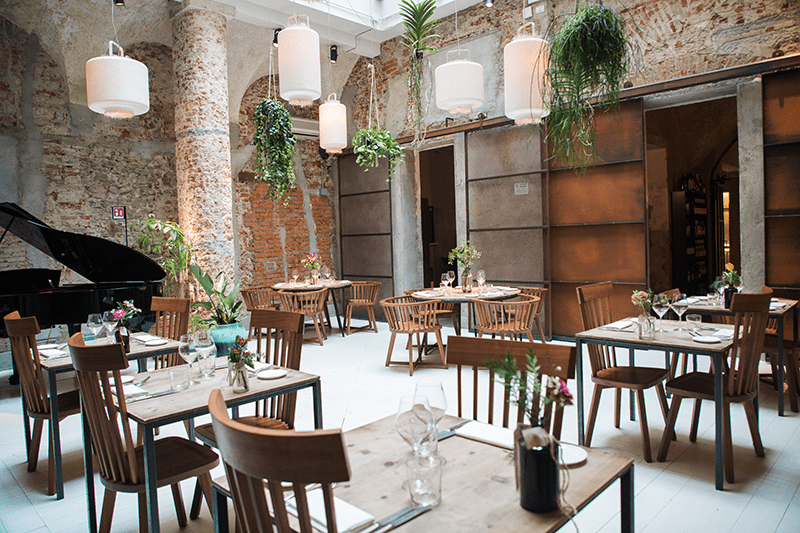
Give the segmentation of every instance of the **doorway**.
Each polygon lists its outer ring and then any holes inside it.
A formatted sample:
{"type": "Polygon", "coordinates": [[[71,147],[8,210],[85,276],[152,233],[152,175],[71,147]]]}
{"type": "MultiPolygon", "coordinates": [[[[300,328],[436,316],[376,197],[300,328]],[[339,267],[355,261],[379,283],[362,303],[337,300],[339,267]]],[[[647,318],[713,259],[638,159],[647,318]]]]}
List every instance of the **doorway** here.
{"type": "Polygon", "coordinates": [[[448,253],[456,246],[456,216],[455,193],[454,149],[452,145],[419,152],[420,199],[422,235],[424,283],[425,287],[438,286],[442,273],[454,269],[448,263],[448,253]]]}

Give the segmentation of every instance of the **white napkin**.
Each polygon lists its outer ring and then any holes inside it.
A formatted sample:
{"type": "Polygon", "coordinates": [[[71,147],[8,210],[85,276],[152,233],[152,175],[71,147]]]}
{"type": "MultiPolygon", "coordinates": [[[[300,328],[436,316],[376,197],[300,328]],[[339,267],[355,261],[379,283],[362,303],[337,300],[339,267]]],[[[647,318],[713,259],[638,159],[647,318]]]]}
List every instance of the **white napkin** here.
{"type": "Polygon", "coordinates": [[[136,335],[134,338],[138,341],[143,342],[147,342],[160,339],[160,337],[148,334],[144,334],[136,335]]]}
{"type": "Polygon", "coordinates": [[[626,318],[600,327],[599,329],[605,330],[616,331],[633,331],[637,323],[634,319],[626,318]]]}
{"type": "Polygon", "coordinates": [[[734,334],[734,333],[733,329],[723,329],[715,332],[711,335],[713,336],[726,339],[732,339],[734,334]]]}
{"type": "Polygon", "coordinates": [[[690,304],[698,303],[701,299],[705,299],[707,298],[695,297],[690,297],[685,300],[690,304]]]}
{"type": "Polygon", "coordinates": [[[773,310],[781,309],[787,306],[788,305],[784,302],[771,302],[770,305],[770,309],[773,310]]]}
{"type": "MultiPolygon", "coordinates": [[[[355,532],[373,523],[375,519],[372,515],[334,496],[334,505],[337,528],[341,533],[350,533],[355,532]]],[[[313,526],[323,532],[327,532],[326,518],[323,495],[321,487],[307,492],[307,498],[310,518],[313,526]]],[[[295,517],[297,513],[294,495],[286,501],[287,511],[295,517]]]]}
{"type": "Polygon", "coordinates": [[[513,430],[501,427],[475,421],[471,421],[456,430],[456,435],[511,450],[514,444],[513,430]]]}
{"type": "Polygon", "coordinates": [[[67,352],[55,349],[39,349],[39,354],[47,358],[57,358],[67,356],[67,352]]]}
{"type": "MultiPolygon", "coordinates": [[[[126,398],[129,398],[146,394],[148,394],[148,391],[131,383],[123,384],[123,392],[126,398]]],[[[112,393],[116,395],[116,388],[112,386],[112,393]]]]}

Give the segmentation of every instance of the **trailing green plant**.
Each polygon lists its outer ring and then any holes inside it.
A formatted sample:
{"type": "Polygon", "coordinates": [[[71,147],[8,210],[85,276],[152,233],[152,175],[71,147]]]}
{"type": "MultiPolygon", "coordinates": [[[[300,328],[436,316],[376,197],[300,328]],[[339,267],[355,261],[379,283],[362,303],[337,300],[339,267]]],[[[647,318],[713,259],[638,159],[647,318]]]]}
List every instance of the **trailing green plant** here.
{"type": "Polygon", "coordinates": [[[256,131],[251,144],[256,147],[256,179],[268,183],[269,187],[268,197],[278,202],[283,200],[284,208],[288,203],[288,199],[284,196],[294,187],[295,177],[292,158],[293,150],[296,141],[292,131],[292,122],[289,113],[281,103],[265,97],[257,106],[251,118],[256,127],[256,131]]]}
{"type": "Polygon", "coordinates": [[[188,270],[194,250],[191,240],[183,231],[176,222],[159,220],[151,212],[146,219],[130,224],[130,229],[140,231],[136,246],[141,250],[156,255],[156,260],[162,268],[166,271],[169,282],[164,289],[167,296],[185,297],[187,290],[186,286],[188,270]]]}
{"type": "Polygon", "coordinates": [[[409,79],[410,99],[412,115],[411,120],[415,133],[415,143],[421,139],[424,128],[424,119],[425,111],[422,90],[425,64],[424,55],[425,50],[435,53],[439,50],[427,44],[430,39],[439,36],[433,33],[434,29],[439,26],[439,22],[432,17],[436,9],[436,0],[421,0],[417,2],[410,0],[403,0],[398,4],[402,22],[406,30],[403,36],[403,44],[412,52],[409,64],[409,79]]]}
{"type": "Polygon", "coordinates": [[[382,157],[386,157],[388,162],[389,170],[389,179],[386,181],[390,181],[393,171],[398,163],[404,156],[400,146],[392,135],[387,131],[382,128],[378,127],[374,129],[360,129],[353,138],[353,150],[356,155],[356,161],[360,166],[365,167],[365,171],[378,166],[378,159],[382,157]]]}
{"type": "Polygon", "coordinates": [[[189,269],[208,297],[209,301],[194,302],[192,306],[209,310],[211,314],[210,318],[200,320],[199,324],[207,326],[233,324],[239,322],[239,310],[242,304],[241,300],[237,300],[238,295],[239,283],[235,283],[228,291],[229,281],[224,272],[220,272],[214,279],[198,265],[192,264],[189,269]]]}
{"type": "Polygon", "coordinates": [[[587,3],[576,13],[567,19],[551,39],[547,72],[548,100],[549,113],[545,119],[552,148],[553,157],[584,168],[594,151],[596,134],[594,126],[592,100],[596,99],[598,104],[608,109],[617,106],[620,88],[629,71],[629,42],[624,22],[612,9],[600,5],[587,3]]]}

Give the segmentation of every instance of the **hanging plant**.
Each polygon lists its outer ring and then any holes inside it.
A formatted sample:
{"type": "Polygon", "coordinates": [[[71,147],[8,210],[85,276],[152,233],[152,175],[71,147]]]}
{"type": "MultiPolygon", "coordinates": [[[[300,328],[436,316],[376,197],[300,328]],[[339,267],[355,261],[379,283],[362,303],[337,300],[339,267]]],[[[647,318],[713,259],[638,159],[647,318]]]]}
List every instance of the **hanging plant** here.
{"type": "Polygon", "coordinates": [[[265,182],[269,185],[268,197],[276,201],[284,200],[284,207],[289,203],[285,196],[294,186],[295,178],[292,159],[293,149],[296,141],[292,132],[292,124],[290,114],[282,104],[273,99],[264,98],[256,108],[251,119],[256,126],[256,131],[251,144],[255,146],[257,151],[256,172],[256,179],[265,182]]]}
{"type": "Polygon", "coordinates": [[[586,4],[575,14],[569,17],[550,41],[549,65],[546,74],[549,92],[548,103],[549,113],[545,120],[548,130],[548,138],[552,144],[552,157],[584,168],[593,154],[596,134],[593,122],[593,108],[590,104],[593,99],[608,109],[617,106],[619,90],[629,71],[629,43],[624,23],[612,9],[596,4],[586,4]]]}
{"type": "Polygon", "coordinates": [[[432,18],[436,7],[436,0],[421,0],[418,4],[411,0],[403,0],[398,4],[402,22],[407,32],[403,34],[403,44],[412,52],[409,64],[409,82],[411,110],[411,121],[415,132],[414,143],[418,143],[423,137],[425,127],[424,123],[425,109],[423,98],[423,85],[424,69],[427,63],[424,57],[425,50],[436,54],[437,48],[425,44],[428,40],[438,36],[432,32],[440,23],[432,18]]]}
{"type": "Polygon", "coordinates": [[[389,132],[379,127],[375,129],[362,129],[357,132],[353,139],[353,150],[357,157],[356,161],[360,166],[365,167],[365,172],[371,168],[377,167],[379,158],[386,157],[388,161],[390,178],[386,181],[391,181],[391,176],[394,169],[398,163],[404,156],[399,144],[389,132]]]}

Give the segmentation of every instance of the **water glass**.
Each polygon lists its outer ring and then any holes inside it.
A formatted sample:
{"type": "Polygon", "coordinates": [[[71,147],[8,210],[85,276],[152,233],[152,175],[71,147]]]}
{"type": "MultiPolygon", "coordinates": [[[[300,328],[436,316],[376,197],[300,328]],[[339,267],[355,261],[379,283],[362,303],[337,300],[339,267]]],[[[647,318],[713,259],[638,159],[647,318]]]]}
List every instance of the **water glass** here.
{"type": "Polygon", "coordinates": [[[702,319],[701,315],[697,314],[686,314],[686,320],[689,331],[698,331],[701,325],[702,319]]]}
{"type": "Polygon", "coordinates": [[[113,311],[105,311],[102,316],[102,322],[107,331],[107,336],[110,336],[114,329],[118,325],[118,320],[114,316],[113,311]]]}
{"type": "Polygon", "coordinates": [[[715,292],[709,292],[711,293],[707,293],[707,298],[709,305],[714,306],[718,304],[719,302],[719,293],[715,292]]]}
{"type": "Polygon", "coordinates": [[[103,328],[103,322],[102,315],[98,313],[88,315],[87,321],[87,326],[94,336],[93,339],[96,339],[98,335],[103,328]]]}
{"type": "Polygon", "coordinates": [[[212,338],[208,330],[199,330],[194,334],[193,343],[197,349],[199,369],[201,375],[199,379],[204,380],[210,379],[214,375],[216,364],[216,348],[212,338]]]}
{"type": "Polygon", "coordinates": [[[180,337],[178,352],[181,357],[188,365],[188,371],[189,375],[188,382],[188,386],[197,384],[198,383],[191,378],[192,363],[198,355],[196,350],[193,346],[194,343],[191,335],[185,334],[180,337]]]}
{"type": "Polygon", "coordinates": [[[441,501],[441,497],[442,459],[434,456],[421,461],[416,457],[408,459],[406,463],[408,476],[408,485],[411,499],[414,504],[432,506],[438,505],[441,501]]]}
{"type": "Polygon", "coordinates": [[[189,386],[189,365],[176,365],[178,366],[169,367],[169,372],[170,386],[172,390],[179,391],[186,390],[189,386]]]}
{"type": "Polygon", "coordinates": [[[82,335],[85,345],[96,345],[96,333],[93,332],[91,327],[87,324],[81,324],[81,331],[82,335]]]}

